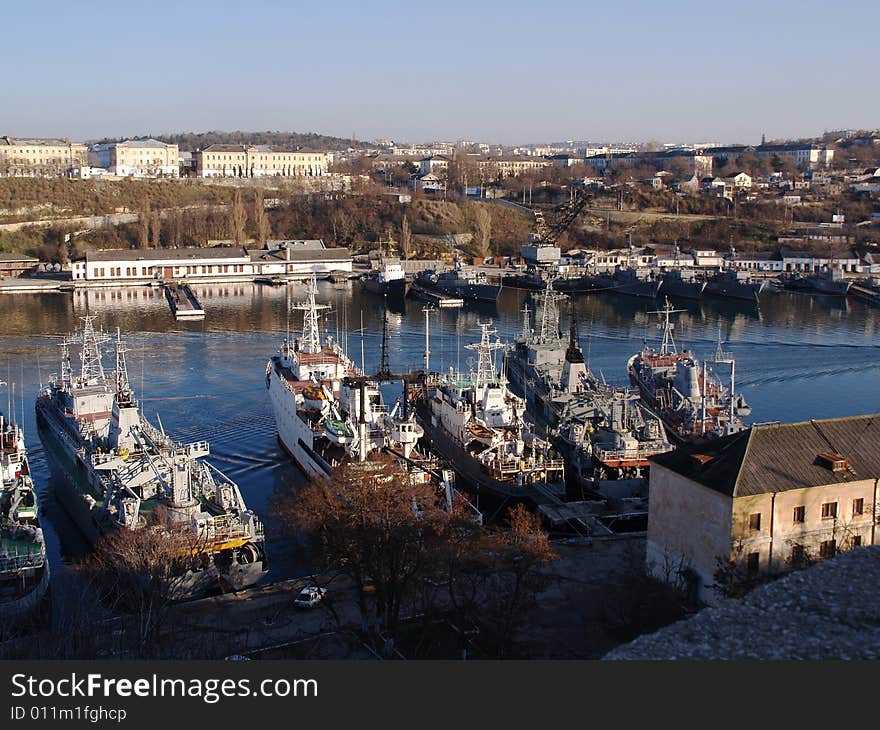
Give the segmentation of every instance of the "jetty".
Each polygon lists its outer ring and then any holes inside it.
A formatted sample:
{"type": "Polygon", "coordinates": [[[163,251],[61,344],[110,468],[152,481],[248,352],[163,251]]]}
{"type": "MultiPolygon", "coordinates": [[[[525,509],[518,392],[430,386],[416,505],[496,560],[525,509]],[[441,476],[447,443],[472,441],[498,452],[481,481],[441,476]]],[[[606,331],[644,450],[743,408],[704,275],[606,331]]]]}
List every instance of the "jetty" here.
{"type": "Polygon", "coordinates": [[[164,285],[165,294],[172,312],[177,320],[184,319],[204,318],[205,312],[201,304],[187,283],[167,282],[164,285]]]}

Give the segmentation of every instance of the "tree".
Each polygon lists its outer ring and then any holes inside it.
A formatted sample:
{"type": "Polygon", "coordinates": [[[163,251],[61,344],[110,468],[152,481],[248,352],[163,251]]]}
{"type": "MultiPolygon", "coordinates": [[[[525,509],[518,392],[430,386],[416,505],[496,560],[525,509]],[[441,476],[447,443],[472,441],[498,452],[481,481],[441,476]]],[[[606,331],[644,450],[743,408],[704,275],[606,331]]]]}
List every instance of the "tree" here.
{"type": "Polygon", "coordinates": [[[401,254],[404,259],[410,258],[412,239],[411,229],[408,217],[405,213],[402,220],[400,242],[401,254]]]}
{"type": "Polygon", "coordinates": [[[141,209],[138,216],[138,248],[145,249],[149,247],[149,231],[150,209],[150,203],[148,198],[144,198],[141,205],[141,209]]]}
{"type": "Polygon", "coordinates": [[[202,568],[207,555],[204,542],[191,530],[189,521],[177,521],[169,511],[157,510],[151,517],[149,523],[136,529],[120,528],[106,534],[99,539],[92,553],[76,568],[77,572],[87,578],[102,597],[103,603],[112,609],[127,612],[134,622],[133,649],[137,656],[143,658],[160,655],[162,632],[171,603],[185,596],[188,583],[192,577],[191,569],[202,568]]]}
{"type": "Polygon", "coordinates": [[[474,214],[475,227],[474,238],[479,256],[486,258],[491,254],[491,244],[492,222],[491,215],[485,205],[478,204],[475,209],[474,214]]]}
{"type": "Polygon", "coordinates": [[[230,226],[233,239],[236,245],[243,245],[247,214],[244,206],[240,189],[236,189],[232,205],[230,211],[230,226]]]}
{"type": "Polygon", "coordinates": [[[269,221],[265,211],[264,195],[262,190],[258,188],[254,191],[253,212],[253,218],[256,235],[256,239],[260,248],[265,247],[266,242],[271,234],[269,221]]]}
{"type": "Polygon", "coordinates": [[[152,212],[150,225],[151,245],[152,248],[157,249],[161,247],[161,223],[160,214],[158,210],[152,212]]]}

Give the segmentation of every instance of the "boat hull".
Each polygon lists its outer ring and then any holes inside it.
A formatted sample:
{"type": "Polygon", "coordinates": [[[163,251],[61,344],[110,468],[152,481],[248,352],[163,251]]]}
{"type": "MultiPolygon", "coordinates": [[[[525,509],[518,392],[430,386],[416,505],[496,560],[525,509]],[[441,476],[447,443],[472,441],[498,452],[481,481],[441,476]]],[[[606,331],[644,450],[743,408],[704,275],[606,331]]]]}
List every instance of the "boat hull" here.
{"type": "Polygon", "coordinates": [[[370,292],[376,294],[402,300],[409,293],[410,287],[410,282],[405,279],[397,279],[387,282],[380,282],[370,277],[364,277],[362,281],[365,289],[370,292]]]}

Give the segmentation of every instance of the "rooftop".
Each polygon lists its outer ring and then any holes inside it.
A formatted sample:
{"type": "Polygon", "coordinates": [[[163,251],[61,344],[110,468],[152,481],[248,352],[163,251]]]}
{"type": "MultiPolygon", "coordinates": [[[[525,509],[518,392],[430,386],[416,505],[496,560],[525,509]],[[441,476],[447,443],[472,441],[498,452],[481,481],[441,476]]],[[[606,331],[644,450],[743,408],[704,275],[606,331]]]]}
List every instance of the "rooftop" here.
{"type": "Polygon", "coordinates": [[[221,247],[216,247],[167,249],[118,249],[91,251],[85,253],[86,262],[136,261],[140,260],[149,261],[214,259],[245,259],[247,255],[242,247],[221,247]]]}
{"type": "Polygon", "coordinates": [[[719,439],[703,446],[688,446],[651,458],[653,462],[727,496],[740,497],[876,478],[880,477],[880,413],[832,419],[814,420],[797,423],[756,425],[746,431],[719,439]],[[818,457],[828,451],[845,457],[848,467],[837,473],[828,468],[818,457]]]}
{"type": "Polygon", "coordinates": [[[0,251],[0,262],[7,263],[16,262],[37,263],[39,259],[25,255],[12,252],[4,252],[0,251]]]}

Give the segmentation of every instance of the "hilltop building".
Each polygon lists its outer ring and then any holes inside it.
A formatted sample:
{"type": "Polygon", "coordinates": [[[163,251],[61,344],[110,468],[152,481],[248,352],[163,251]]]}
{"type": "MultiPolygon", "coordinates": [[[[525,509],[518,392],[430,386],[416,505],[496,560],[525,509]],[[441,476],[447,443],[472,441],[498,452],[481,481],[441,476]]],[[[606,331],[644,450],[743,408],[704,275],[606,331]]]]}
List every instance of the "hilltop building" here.
{"type": "Polygon", "coordinates": [[[327,152],[280,150],[267,145],[215,144],[195,153],[195,168],[198,177],[242,177],[286,176],[294,177],[327,175],[332,156],[327,152]]]}
{"type": "Polygon", "coordinates": [[[118,142],[99,144],[90,151],[89,158],[94,167],[106,169],[111,174],[121,177],[155,178],[160,177],[179,177],[180,166],[178,145],[165,143],[151,138],[142,140],[129,140],[118,142]]]}
{"type": "Polygon", "coordinates": [[[84,144],[72,142],[66,139],[44,138],[14,138],[4,135],[0,140],[0,177],[71,177],[76,169],[87,165],[87,149],[84,144]]]}

